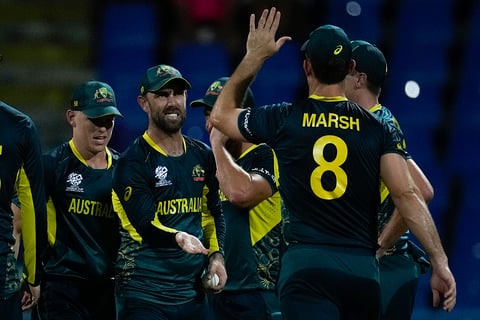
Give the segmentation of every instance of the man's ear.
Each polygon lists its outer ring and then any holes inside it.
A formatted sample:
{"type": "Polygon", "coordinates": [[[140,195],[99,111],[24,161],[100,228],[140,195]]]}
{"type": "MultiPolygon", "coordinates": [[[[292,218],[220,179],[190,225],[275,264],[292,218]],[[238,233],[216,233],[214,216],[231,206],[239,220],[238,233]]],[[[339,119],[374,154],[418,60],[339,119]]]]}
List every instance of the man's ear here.
{"type": "Polygon", "coordinates": [[[303,63],[303,67],[305,75],[308,76],[312,76],[314,75],[313,70],[311,63],[308,59],[304,59],[303,63]]]}
{"type": "Polygon", "coordinates": [[[67,110],[66,113],[66,119],[69,124],[73,127],[77,126],[76,125],[75,118],[75,112],[71,110],[67,110]]]}
{"type": "Polygon", "coordinates": [[[353,59],[350,60],[349,73],[352,74],[353,74],[354,70],[355,72],[356,65],[356,61],[353,59]]]}
{"type": "Polygon", "coordinates": [[[357,77],[356,86],[361,87],[366,87],[367,85],[368,77],[366,73],[360,72],[357,77]]]}
{"type": "Polygon", "coordinates": [[[148,113],[148,104],[145,96],[141,95],[138,95],[137,98],[137,102],[138,104],[144,112],[148,113]]]}
{"type": "Polygon", "coordinates": [[[352,76],[355,74],[356,61],[353,59],[351,59],[349,65],[348,74],[352,76]]]}

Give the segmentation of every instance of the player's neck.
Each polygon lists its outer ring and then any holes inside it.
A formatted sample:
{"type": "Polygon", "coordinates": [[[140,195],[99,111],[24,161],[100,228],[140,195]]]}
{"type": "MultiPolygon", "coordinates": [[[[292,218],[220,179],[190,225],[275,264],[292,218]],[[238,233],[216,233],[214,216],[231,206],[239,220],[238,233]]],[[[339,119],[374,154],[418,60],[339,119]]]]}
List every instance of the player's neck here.
{"type": "Polygon", "coordinates": [[[376,105],[379,104],[378,97],[369,93],[365,93],[365,94],[359,94],[356,102],[365,109],[368,110],[369,110],[376,105]]]}
{"type": "Polygon", "coordinates": [[[314,83],[309,89],[309,96],[314,95],[326,97],[330,97],[345,96],[345,86],[343,80],[342,82],[333,84],[326,84],[318,82],[314,83]]]}
{"type": "Polygon", "coordinates": [[[74,152],[79,159],[90,167],[96,169],[103,169],[107,168],[108,164],[107,154],[105,148],[95,149],[96,147],[80,143],[77,141],[73,140],[73,144],[74,152]]]}
{"type": "Polygon", "coordinates": [[[94,156],[88,159],[86,159],[88,166],[95,169],[104,169],[108,167],[107,155],[105,151],[97,153],[94,156]]]}
{"type": "Polygon", "coordinates": [[[152,130],[148,129],[147,132],[148,135],[152,140],[156,144],[170,156],[181,156],[184,152],[183,136],[180,130],[174,133],[167,133],[163,131],[157,130],[152,130]]]}

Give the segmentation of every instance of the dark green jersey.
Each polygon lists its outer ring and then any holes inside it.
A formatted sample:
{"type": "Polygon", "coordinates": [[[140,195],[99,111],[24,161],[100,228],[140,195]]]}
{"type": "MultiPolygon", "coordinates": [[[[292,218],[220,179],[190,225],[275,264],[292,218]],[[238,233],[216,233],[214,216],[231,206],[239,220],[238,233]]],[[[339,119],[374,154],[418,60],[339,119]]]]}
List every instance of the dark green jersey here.
{"type": "Polygon", "coordinates": [[[273,195],[252,208],[241,208],[233,205],[222,195],[222,205],[225,217],[227,230],[225,241],[225,263],[228,275],[228,280],[224,290],[274,289],[279,271],[282,236],[281,235],[281,199],[278,190],[278,169],[277,160],[272,149],[264,144],[253,146],[245,151],[236,162],[247,172],[262,175],[271,185],[273,195]]]}
{"type": "Polygon", "coordinates": [[[96,169],[89,167],[71,140],[60,145],[44,155],[46,190],[47,194],[48,232],[49,247],[45,260],[45,271],[47,275],[54,276],[72,277],[92,280],[113,277],[113,266],[119,244],[119,222],[113,211],[111,196],[113,169],[118,159],[119,154],[114,150],[107,148],[108,165],[106,169],[96,169]]]}
{"type": "Polygon", "coordinates": [[[117,294],[127,297],[142,299],[161,304],[180,304],[193,300],[198,293],[193,289],[205,266],[205,256],[185,253],[175,242],[175,232],[183,231],[195,236],[206,243],[210,243],[210,251],[223,250],[225,227],[219,196],[218,185],[215,175],[216,168],[212,151],[205,143],[184,136],[184,154],[178,157],[169,157],[146,133],[141,137],[137,138],[131,146],[123,153],[115,170],[113,184],[114,207],[122,222],[121,243],[117,264],[117,294]],[[217,243],[216,248],[212,248],[211,241],[205,239],[202,224],[202,211],[204,207],[203,199],[207,199],[207,206],[215,220],[217,243]]]}
{"type": "Polygon", "coordinates": [[[370,113],[343,97],[326,97],[313,96],[294,105],[285,103],[246,110],[240,114],[238,125],[244,137],[254,143],[265,142],[274,149],[278,157],[280,172],[280,191],[289,216],[288,240],[298,242],[360,247],[375,250],[377,246],[377,212],[380,201],[379,194],[380,155],[391,152],[404,153],[402,145],[389,130],[370,113]]]}
{"type": "Polygon", "coordinates": [[[46,213],[41,144],[35,125],[29,116],[0,101],[0,297],[18,290],[20,282],[16,269],[15,257],[12,248],[15,241],[13,237],[13,214],[10,206],[16,191],[22,210],[21,210],[23,229],[22,236],[24,255],[24,266],[23,270],[27,281],[32,284],[37,284],[41,264],[40,259],[46,245],[46,213]]]}
{"type": "MultiPolygon", "coordinates": [[[[406,149],[406,142],[402,131],[398,122],[389,109],[379,104],[377,104],[368,111],[372,112],[376,116],[378,120],[384,123],[396,137],[396,139],[402,143],[404,149],[406,149]]],[[[381,204],[378,211],[379,225],[379,233],[381,233],[392,216],[395,206],[387,188],[382,182],[380,187],[381,199],[381,204]]],[[[406,249],[408,237],[408,231],[397,241],[392,249],[395,250],[406,249]]],[[[411,159],[411,156],[405,150],[405,159],[411,159]]]]}

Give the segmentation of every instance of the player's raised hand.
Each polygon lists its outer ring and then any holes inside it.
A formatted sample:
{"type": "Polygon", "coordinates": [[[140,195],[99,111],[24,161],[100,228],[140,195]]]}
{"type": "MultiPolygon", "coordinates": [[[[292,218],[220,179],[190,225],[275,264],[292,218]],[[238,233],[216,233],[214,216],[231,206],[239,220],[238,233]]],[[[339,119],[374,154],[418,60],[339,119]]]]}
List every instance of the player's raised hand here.
{"type": "Polygon", "coordinates": [[[255,22],[255,14],[251,14],[250,19],[250,25],[249,34],[247,40],[247,55],[251,55],[263,60],[264,60],[270,57],[280,50],[280,49],[286,41],[291,40],[291,37],[287,36],[280,37],[278,40],[275,40],[277,30],[281,19],[281,14],[279,10],[278,12],[274,6],[269,10],[265,9],[260,17],[257,26],[255,22]]]}

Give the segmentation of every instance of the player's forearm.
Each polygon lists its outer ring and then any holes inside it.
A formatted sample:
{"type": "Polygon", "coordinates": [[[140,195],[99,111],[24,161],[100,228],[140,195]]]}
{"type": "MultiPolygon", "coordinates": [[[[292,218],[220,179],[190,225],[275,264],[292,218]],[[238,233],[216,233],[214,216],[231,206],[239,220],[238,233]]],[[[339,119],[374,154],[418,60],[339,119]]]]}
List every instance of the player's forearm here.
{"type": "Polygon", "coordinates": [[[231,76],[224,89],[232,89],[231,97],[233,98],[236,106],[240,106],[245,96],[247,90],[262,67],[265,60],[253,54],[247,53],[243,58],[231,76]]]}
{"type": "Polygon", "coordinates": [[[218,252],[224,255],[225,242],[226,230],[226,225],[225,218],[223,213],[219,214],[214,215],[215,225],[216,244],[217,248],[216,250],[212,250],[212,248],[210,248],[212,253],[218,252]]]}
{"type": "Polygon", "coordinates": [[[402,235],[409,229],[403,220],[396,207],[389,221],[379,236],[378,243],[383,250],[387,250],[392,247],[399,238],[402,235]]]}
{"type": "Polygon", "coordinates": [[[255,59],[248,58],[246,55],[225,85],[217,99],[210,115],[210,121],[214,127],[218,129],[225,134],[230,137],[237,140],[246,141],[239,131],[237,123],[238,116],[242,109],[242,102],[248,88],[262,64],[258,61],[254,64],[255,59]]]}
{"type": "MultiPolygon", "coordinates": [[[[255,77],[262,67],[264,63],[267,58],[260,57],[256,54],[247,52],[231,76],[229,81],[233,81],[233,83],[238,83],[235,85],[241,85],[246,89],[251,83],[255,77]]],[[[242,99],[243,95],[238,98],[242,99]]]]}
{"type": "Polygon", "coordinates": [[[426,204],[414,191],[402,195],[401,199],[395,199],[395,202],[400,213],[407,226],[419,241],[427,253],[434,267],[445,264],[448,260],[443,248],[437,229],[426,204]]]}
{"type": "Polygon", "coordinates": [[[217,178],[222,192],[233,204],[244,207],[248,192],[252,182],[250,174],[237,165],[231,155],[227,151],[224,146],[213,143],[212,148],[215,158],[217,170],[217,178]]]}
{"type": "Polygon", "coordinates": [[[427,204],[433,200],[434,195],[434,191],[433,187],[428,179],[421,169],[416,163],[413,159],[407,160],[407,165],[410,173],[415,183],[419,188],[424,199],[427,204]]]}

